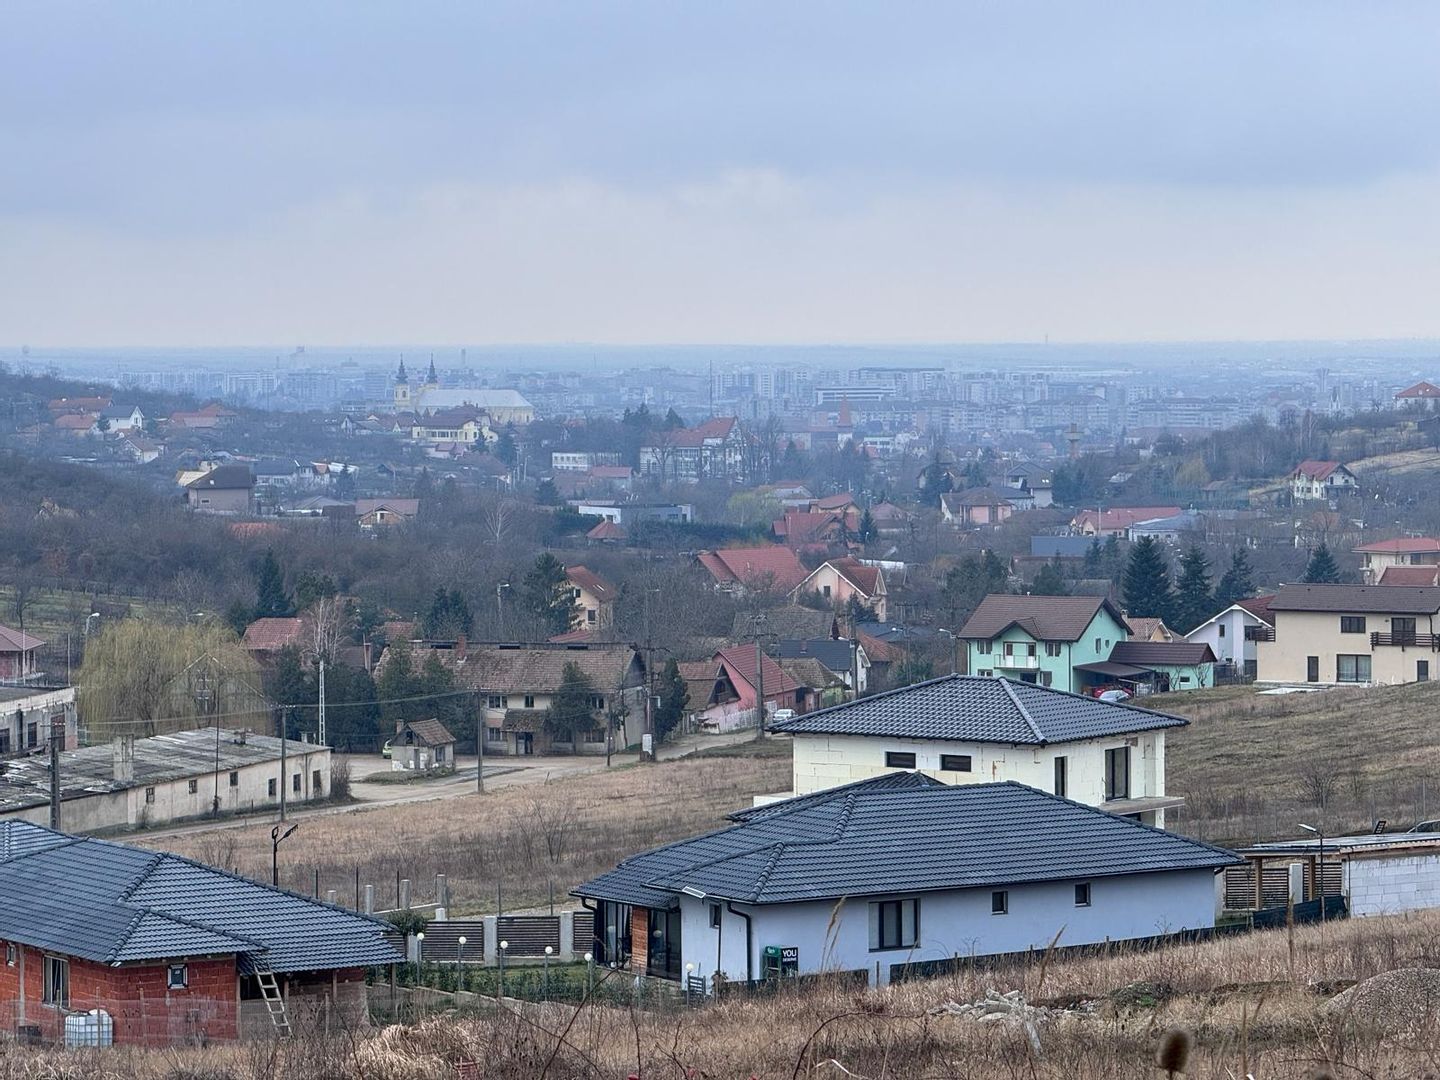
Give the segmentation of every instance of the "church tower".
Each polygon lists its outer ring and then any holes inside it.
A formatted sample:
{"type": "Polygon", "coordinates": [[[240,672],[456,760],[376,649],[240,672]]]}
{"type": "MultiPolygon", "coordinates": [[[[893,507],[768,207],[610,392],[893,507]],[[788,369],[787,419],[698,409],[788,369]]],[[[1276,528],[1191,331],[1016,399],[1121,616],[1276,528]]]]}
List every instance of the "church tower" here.
{"type": "Polygon", "coordinates": [[[432,354],[430,360],[428,371],[424,385],[424,389],[429,390],[438,389],[439,385],[438,376],[435,366],[434,359],[432,354]]]}
{"type": "Polygon", "coordinates": [[[410,411],[411,405],[410,386],[402,355],[395,377],[395,384],[393,392],[395,407],[397,411],[410,411]]]}

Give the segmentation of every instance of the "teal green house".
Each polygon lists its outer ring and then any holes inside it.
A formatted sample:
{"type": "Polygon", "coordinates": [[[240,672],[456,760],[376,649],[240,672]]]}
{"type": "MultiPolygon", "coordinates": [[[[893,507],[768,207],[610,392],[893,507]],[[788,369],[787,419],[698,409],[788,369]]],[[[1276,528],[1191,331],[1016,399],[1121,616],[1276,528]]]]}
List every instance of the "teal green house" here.
{"type": "Polygon", "coordinates": [[[991,594],[987,595],[958,634],[967,649],[967,672],[978,675],[1001,676],[1080,694],[1099,686],[1115,684],[1121,673],[1110,673],[1112,649],[1130,637],[1122,612],[1104,597],[991,594]]]}

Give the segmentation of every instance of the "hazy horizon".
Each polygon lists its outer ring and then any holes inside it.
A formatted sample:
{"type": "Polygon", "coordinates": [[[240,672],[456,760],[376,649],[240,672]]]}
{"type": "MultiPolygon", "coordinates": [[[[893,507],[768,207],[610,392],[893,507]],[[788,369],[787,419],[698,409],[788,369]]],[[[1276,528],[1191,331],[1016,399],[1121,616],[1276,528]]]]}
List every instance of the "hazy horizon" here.
{"type": "Polygon", "coordinates": [[[502,346],[892,346],[1301,342],[1413,341],[1440,338],[1440,74],[1428,54],[1440,28],[1440,7],[1220,2],[1197,9],[1147,4],[784,5],[356,5],[337,2],[83,6],[19,0],[0,11],[0,132],[9,150],[0,177],[0,340],[35,346],[143,348],[440,340],[502,346]]]}

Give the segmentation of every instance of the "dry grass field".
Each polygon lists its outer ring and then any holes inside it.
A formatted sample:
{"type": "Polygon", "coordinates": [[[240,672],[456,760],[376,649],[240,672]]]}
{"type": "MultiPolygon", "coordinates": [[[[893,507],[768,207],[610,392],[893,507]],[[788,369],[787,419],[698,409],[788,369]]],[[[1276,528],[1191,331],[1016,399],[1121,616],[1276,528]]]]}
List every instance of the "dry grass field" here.
{"type": "MultiPolygon", "coordinates": [[[[334,888],[342,902],[353,903],[356,868],[362,884],[376,885],[377,907],[393,907],[396,875],[414,881],[416,902],[432,899],[434,874],[448,874],[454,914],[494,913],[499,883],[507,912],[546,904],[553,884],[556,901],[571,906],[567,890],[637,851],[723,825],[725,814],[748,805],[752,795],[787,789],[791,773],[788,741],[772,739],[760,746],[744,745],[650,766],[631,766],[497,791],[305,819],[281,848],[281,885],[309,894],[318,869],[320,893],[334,888]]],[[[270,822],[240,828],[140,841],[263,880],[269,879],[271,849],[270,822]]]]}
{"type": "Polygon", "coordinates": [[[1184,808],[1166,815],[1168,827],[1217,843],[1294,837],[1297,821],[1323,820],[1329,832],[1368,831],[1379,817],[1401,829],[1427,817],[1440,817],[1440,683],[1366,689],[1341,689],[1276,696],[1258,696],[1252,687],[1232,687],[1148,699],[1146,705],[1188,717],[1192,725],[1167,736],[1167,792],[1187,798],[1184,808]]]}
{"type": "Polygon", "coordinates": [[[1326,1010],[1326,1002],[1341,988],[1393,968],[1440,966],[1440,913],[1418,917],[1363,920],[1229,937],[1202,944],[1074,959],[1041,957],[1011,967],[962,973],[868,992],[823,985],[696,1008],[636,1009],[532,1005],[438,1017],[410,1026],[305,1037],[274,1043],[147,1052],[63,1053],[8,1048],[0,1057],[0,1080],[46,1077],[50,1080],[254,1080],[282,1075],[289,1080],[454,1080],[457,1060],[477,1061],[488,1080],[671,1078],[931,1080],[1134,1080],[1166,1076],[1155,1064],[1156,1049],[1166,1029],[1181,1028],[1194,1038],[1182,1075],[1192,1080],[1434,1077],[1440,1067],[1439,998],[1391,1000],[1378,1009],[1326,1010]],[[1018,1027],[933,1014],[937,1005],[975,1000],[991,990],[1021,990],[1028,1001],[1057,1011],[1037,1024],[1038,1054],[1018,1027]]]}

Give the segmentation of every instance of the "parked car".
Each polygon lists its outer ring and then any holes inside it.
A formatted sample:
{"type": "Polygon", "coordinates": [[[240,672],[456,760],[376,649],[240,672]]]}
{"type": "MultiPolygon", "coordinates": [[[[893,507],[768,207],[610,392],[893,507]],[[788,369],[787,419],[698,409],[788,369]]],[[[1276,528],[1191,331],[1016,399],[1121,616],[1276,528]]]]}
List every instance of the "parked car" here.
{"type": "Polygon", "coordinates": [[[771,717],[771,722],[776,723],[793,719],[796,715],[795,710],[788,708],[782,708],[775,711],[771,717]]]}
{"type": "Polygon", "coordinates": [[[1098,700],[1109,702],[1124,702],[1130,700],[1133,695],[1128,691],[1119,688],[1104,690],[1097,695],[1098,700]]]}
{"type": "Polygon", "coordinates": [[[392,741],[388,740],[383,745],[381,749],[381,756],[385,759],[392,759],[392,741]]]}

